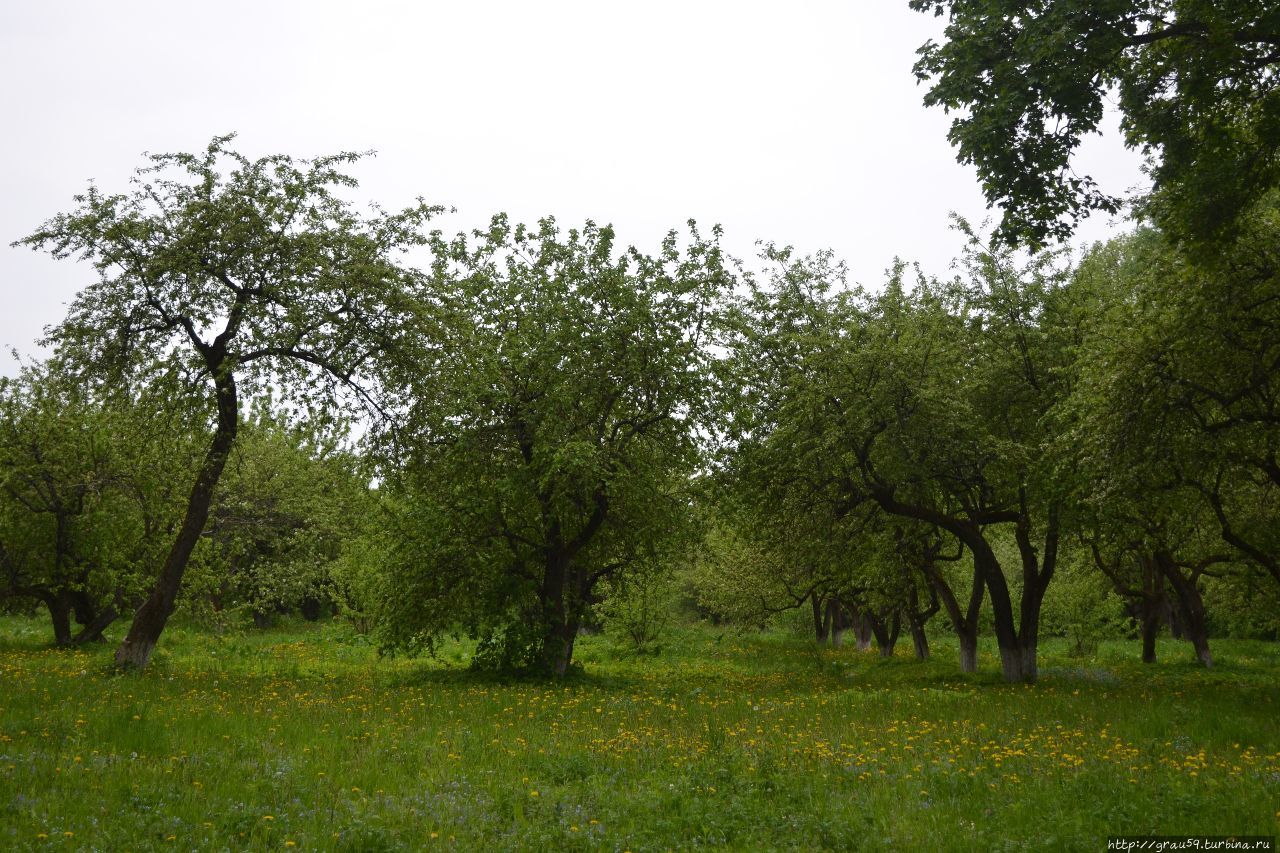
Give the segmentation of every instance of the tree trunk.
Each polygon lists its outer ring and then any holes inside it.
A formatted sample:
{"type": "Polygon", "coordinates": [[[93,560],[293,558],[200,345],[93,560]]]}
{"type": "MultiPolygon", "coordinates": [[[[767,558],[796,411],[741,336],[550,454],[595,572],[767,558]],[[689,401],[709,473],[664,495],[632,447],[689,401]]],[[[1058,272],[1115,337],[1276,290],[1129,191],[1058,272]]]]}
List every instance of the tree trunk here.
{"type": "Polygon", "coordinates": [[[982,573],[991,602],[994,620],[994,626],[1001,662],[1002,674],[1006,681],[1014,682],[1023,680],[1023,655],[1014,623],[1011,597],[1003,571],[993,550],[981,535],[977,535],[969,543],[976,565],[982,573]]]}
{"type": "Polygon", "coordinates": [[[924,627],[918,620],[912,619],[909,626],[912,638],[914,651],[916,658],[921,661],[929,660],[930,654],[928,639],[924,627]]]}
{"type": "Polygon", "coordinates": [[[977,673],[977,657],[978,645],[976,631],[958,634],[960,666],[962,673],[977,673]]]}
{"type": "Polygon", "coordinates": [[[978,620],[985,591],[985,586],[980,569],[975,564],[967,610],[962,611],[953,590],[932,562],[924,564],[921,568],[930,584],[936,592],[959,640],[961,672],[976,673],[978,625],[978,620]]]}
{"type": "Polygon", "coordinates": [[[155,646],[173,611],[184,573],[192,552],[204,529],[210,510],[215,490],[238,432],[238,397],[233,375],[218,362],[210,366],[215,381],[218,413],[217,426],[209,448],[191,490],[183,521],[151,593],[136,612],[128,633],[115,654],[115,664],[122,668],[144,668],[148,663],[155,646]]]}
{"type": "Polygon", "coordinates": [[[869,651],[872,643],[872,628],[864,611],[860,608],[854,606],[850,608],[852,612],[851,626],[854,633],[856,647],[859,652],[869,651]]]}
{"type": "Polygon", "coordinates": [[[1142,659],[1143,664],[1154,664],[1157,660],[1157,648],[1156,644],[1160,623],[1158,607],[1158,602],[1144,596],[1141,609],[1142,659]]]}
{"type": "Polygon", "coordinates": [[[843,635],[846,625],[843,609],[838,596],[833,596],[827,600],[826,609],[826,620],[829,625],[831,646],[838,649],[842,646],[843,635]]]}
{"type": "MultiPolygon", "coordinates": [[[[904,579],[908,585],[907,620],[916,658],[922,661],[929,659],[929,648],[925,625],[940,609],[938,593],[933,584],[929,584],[930,598],[930,606],[922,611],[919,606],[919,597],[914,579],[904,567],[904,579]]],[[[925,570],[926,578],[930,573],[925,570]]]]}
{"type": "Polygon", "coordinates": [[[65,594],[48,593],[41,596],[49,611],[52,623],[55,644],[59,646],[66,646],[71,644],[72,638],[71,624],[72,606],[69,596],[65,594]]]}
{"type": "Polygon", "coordinates": [[[104,640],[103,633],[119,616],[119,610],[114,606],[108,606],[90,622],[84,625],[81,631],[73,638],[72,643],[78,645],[104,640]]]}
{"type": "Polygon", "coordinates": [[[1023,587],[1020,603],[1018,642],[1021,655],[1021,679],[1028,682],[1035,681],[1038,676],[1037,654],[1040,619],[1044,595],[1056,569],[1059,533],[1059,517],[1056,503],[1048,508],[1043,540],[1043,553],[1038,553],[1031,540],[1030,515],[1025,489],[1020,491],[1021,515],[1015,527],[1015,540],[1019,549],[1022,567],[1023,587]]]}
{"type": "Polygon", "coordinates": [[[1157,552],[1156,561],[1175,592],[1186,635],[1193,645],[1197,658],[1206,668],[1214,666],[1208,641],[1206,620],[1203,599],[1195,578],[1187,578],[1176,564],[1171,555],[1165,552],[1157,552]]]}
{"type": "Polygon", "coordinates": [[[879,654],[884,659],[892,656],[900,630],[900,624],[898,614],[895,610],[888,623],[878,615],[862,610],[862,616],[875,640],[879,654]]]}
{"type": "Polygon", "coordinates": [[[893,655],[896,645],[901,633],[901,620],[900,613],[895,610],[891,617],[890,622],[887,645],[881,645],[880,652],[882,657],[890,657],[893,655]]]}
{"type": "Polygon", "coordinates": [[[540,657],[540,666],[547,673],[557,678],[562,677],[568,672],[579,622],[566,600],[567,587],[570,580],[570,558],[560,549],[555,549],[546,559],[543,582],[540,594],[544,632],[540,657]]]}
{"type": "Polygon", "coordinates": [[[830,611],[824,604],[821,597],[816,593],[812,593],[810,599],[814,622],[816,641],[820,644],[827,644],[830,632],[830,611]]]}

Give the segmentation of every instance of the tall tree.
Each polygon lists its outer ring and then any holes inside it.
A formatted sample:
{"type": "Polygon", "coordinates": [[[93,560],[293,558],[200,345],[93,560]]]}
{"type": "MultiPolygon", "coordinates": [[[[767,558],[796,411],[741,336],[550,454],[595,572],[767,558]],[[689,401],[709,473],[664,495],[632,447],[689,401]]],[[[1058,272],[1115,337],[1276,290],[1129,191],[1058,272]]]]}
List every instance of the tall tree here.
{"type": "Polygon", "coordinates": [[[1086,136],[1099,130],[1109,96],[1117,92],[1125,143],[1151,156],[1154,195],[1148,207],[1168,233],[1197,240],[1218,239],[1263,194],[1280,183],[1280,8],[1270,0],[1063,0],[1033,4],[1015,0],[910,0],[910,8],[948,17],[944,41],[924,44],[914,71],[931,86],[924,103],[957,112],[948,135],[962,163],[975,165],[989,204],[1004,209],[999,238],[1036,245],[1069,235],[1078,220],[1093,210],[1117,211],[1122,200],[1101,190],[1092,178],[1073,171],[1074,154],[1086,136]]]}
{"type": "Polygon", "coordinates": [[[78,256],[93,263],[100,276],[76,297],[65,320],[48,335],[61,357],[85,375],[129,385],[155,366],[181,369],[191,379],[183,403],[208,413],[208,448],[189,493],[185,515],[149,596],[138,610],[115,659],[119,666],[145,667],[172,611],[190,556],[204,528],[220,476],[237,436],[242,398],[275,386],[302,406],[321,413],[340,396],[378,407],[372,369],[380,356],[395,349],[415,320],[416,305],[411,292],[418,279],[397,261],[397,252],[425,241],[421,226],[436,209],[421,203],[401,213],[361,215],[337,191],[356,184],[342,169],[362,156],[351,152],[300,161],[283,154],[252,160],[230,149],[227,136],[215,138],[204,152],[151,155],[149,165],[137,170],[130,193],[106,194],[92,184],[73,211],[57,215],[17,244],[50,251],[56,258],[78,256]]]}
{"type": "Polygon", "coordinates": [[[690,522],[689,488],[698,463],[698,429],[705,421],[711,352],[707,345],[717,301],[732,282],[715,234],[708,240],[692,230],[682,251],[674,231],[655,255],[617,248],[612,229],[591,224],[564,233],[549,219],[530,229],[498,215],[487,230],[433,241],[434,277],[442,299],[438,363],[413,386],[408,424],[388,487],[401,511],[395,592],[385,608],[388,644],[399,647],[429,646],[442,632],[464,630],[482,639],[477,663],[565,675],[583,616],[605,582],[643,565],[690,522]]]}

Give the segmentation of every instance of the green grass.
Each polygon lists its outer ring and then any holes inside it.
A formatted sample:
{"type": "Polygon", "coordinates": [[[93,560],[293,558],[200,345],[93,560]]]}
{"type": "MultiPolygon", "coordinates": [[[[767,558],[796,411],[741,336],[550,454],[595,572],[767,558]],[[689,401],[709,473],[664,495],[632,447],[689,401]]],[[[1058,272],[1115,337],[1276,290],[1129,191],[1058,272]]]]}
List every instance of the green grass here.
{"type": "Polygon", "coordinates": [[[462,849],[631,850],[724,846],[735,849],[1102,850],[1108,834],[1275,834],[1280,826],[1280,653],[1276,644],[1218,641],[1214,671],[1196,669],[1184,644],[1167,643],[1155,668],[1138,664],[1136,643],[1104,644],[1096,658],[1082,662],[1046,649],[1040,684],[1002,685],[989,647],[976,677],[958,674],[953,649],[938,641],[934,661],[888,660],[846,649],[818,654],[811,645],[776,635],[740,635],[693,627],[671,635],[659,655],[637,657],[618,651],[603,637],[583,637],[578,654],[586,673],[563,685],[481,679],[465,671],[466,646],[448,646],[439,662],[383,659],[339,623],[289,626],[220,639],[186,627],[167,632],[151,668],[142,675],[112,675],[108,645],[80,652],[49,649],[42,621],[0,618],[0,849],[97,848],[412,850],[440,845],[462,849]]]}

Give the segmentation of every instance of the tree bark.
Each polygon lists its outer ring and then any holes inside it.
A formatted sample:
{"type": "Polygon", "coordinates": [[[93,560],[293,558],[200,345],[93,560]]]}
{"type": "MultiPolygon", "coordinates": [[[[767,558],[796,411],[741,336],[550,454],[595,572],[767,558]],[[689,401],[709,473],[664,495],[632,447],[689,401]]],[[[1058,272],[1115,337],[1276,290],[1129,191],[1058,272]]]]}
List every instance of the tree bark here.
{"type": "Polygon", "coordinates": [[[971,542],[966,542],[973,553],[975,564],[982,573],[991,602],[994,619],[994,626],[1001,662],[1002,674],[1006,681],[1014,682],[1023,680],[1023,655],[1017,631],[1014,625],[1012,603],[1006,579],[993,550],[982,536],[977,534],[971,542]]]}
{"type": "Polygon", "coordinates": [[[895,610],[892,615],[890,621],[888,640],[887,646],[881,646],[881,655],[884,657],[892,657],[896,644],[901,634],[901,619],[899,611],[895,610]]]}
{"type": "Polygon", "coordinates": [[[114,606],[108,606],[91,621],[83,626],[82,630],[72,639],[72,643],[76,645],[103,640],[103,633],[119,616],[119,610],[114,606]]]}
{"type": "Polygon", "coordinates": [[[238,396],[234,377],[220,360],[210,367],[215,383],[217,410],[217,425],[210,446],[192,487],[183,521],[151,593],[136,612],[128,633],[115,654],[115,664],[122,668],[144,668],[148,663],[155,646],[174,609],[176,600],[189,559],[205,527],[216,487],[236,438],[238,427],[238,396]]]}
{"type": "Polygon", "coordinates": [[[826,602],[826,620],[829,626],[831,647],[836,648],[842,647],[843,635],[847,625],[842,605],[838,596],[832,596],[826,602]]]}
{"type": "Polygon", "coordinates": [[[864,611],[856,605],[849,605],[848,609],[850,614],[849,625],[854,633],[856,649],[861,652],[869,651],[872,643],[872,628],[864,611]]]}
{"type": "MultiPolygon", "coordinates": [[[[937,590],[931,583],[928,588],[930,592],[930,606],[922,611],[919,606],[919,597],[914,579],[904,567],[904,579],[908,586],[907,619],[909,630],[911,634],[916,658],[922,661],[929,659],[928,639],[925,630],[926,623],[938,612],[940,605],[937,590]]],[[[927,569],[924,575],[928,576],[927,569]]]]}
{"type": "Polygon", "coordinates": [[[1148,598],[1144,598],[1142,602],[1141,624],[1142,642],[1142,663],[1147,664],[1154,664],[1157,660],[1157,648],[1156,644],[1160,623],[1157,603],[1148,598]]]}
{"type": "Polygon", "coordinates": [[[830,620],[830,611],[818,594],[815,592],[810,594],[810,601],[813,615],[816,641],[820,644],[827,644],[831,627],[830,620]]]}
{"type": "Polygon", "coordinates": [[[962,633],[958,634],[960,666],[962,673],[977,673],[977,657],[978,645],[976,631],[968,633],[962,633]]]}
{"type": "Polygon", "coordinates": [[[51,619],[55,644],[59,646],[66,646],[71,644],[72,638],[71,622],[72,614],[72,605],[69,597],[65,594],[45,593],[41,597],[49,611],[51,619]]]}
{"type": "Polygon", "coordinates": [[[900,631],[900,622],[898,612],[894,611],[888,621],[873,613],[863,610],[862,616],[869,628],[875,640],[880,657],[888,658],[892,656],[900,631]]]}
{"type": "Polygon", "coordinates": [[[1039,553],[1031,542],[1030,529],[1030,512],[1025,491],[1020,491],[1021,514],[1015,528],[1015,540],[1018,545],[1022,564],[1023,588],[1020,604],[1018,639],[1022,657],[1021,678],[1026,681],[1034,681],[1038,676],[1038,663],[1037,659],[1040,618],[1044,596],[1055,572],[1058,552],[1059,518],[1056,505],[1051,505],[1048,510],[1043,541],[1043,554],[1039,553]]]}
{"type": "Polygon", "coordinates": [[[920,567],[941,601],[959,641],[961,672],[976,673],[978,625],[978,619],[985,592],[985,586],[980,570],[975,566],[967,609],[963,612],[953,590],[932,562],[927,562],[920,567]]]}
{"type": "Polygon", "coordinates": [[[1156,562],[1174,590],[1179,606],[1179,610],[1187,638],[1191,641],[1197,657],[1206,668],[1213,667],[1213,660],[1208,641],[1205,610],[1202,596],[1194,576],[1187,578],[1169,553],[1161,551],[1155,554],[1156,562]]]}

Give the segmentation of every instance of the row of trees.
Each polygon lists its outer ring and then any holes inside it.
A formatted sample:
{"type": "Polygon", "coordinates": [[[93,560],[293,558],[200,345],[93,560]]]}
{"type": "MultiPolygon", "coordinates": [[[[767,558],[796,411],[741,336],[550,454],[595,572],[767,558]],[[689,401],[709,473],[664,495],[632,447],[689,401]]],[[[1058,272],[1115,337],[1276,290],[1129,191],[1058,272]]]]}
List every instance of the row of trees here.
{"type": "Polygon", "coordinates": [[[740,311],[734,346],[740,383],[724,465],[730,498],[718,504],[769,558],[762,562],[797,601],[809,600],[817,621],[824,602],[836,601],[852,622],[898,620],[913,628],[940,602],[959,638],[962,669],[973,669],[980,609],[989,608],[1006,678],[1034,679],[1043,599],[1060,566],[1089,564],[1126,600],[1143,626],[1144,659],[1154,660],[1156,632],[1162,619],[1191,640],[1201,661],[1211,666],[1201,582],[1210,575],[1250,589],[1276,580],[1277,367],[1280,354],[1280,212],[1271,198],[1250,213],[1240,235],[1210,261],[1193,261],[1152,229],[1099,245],[1074,269],[1057,253],[1040,253],[1019,264],[1012,253],[983,247],[974,233],[958,277],[932,281],[899,265],[877,293],[848,288],[830,257],[796,258],[774,251],[775,272],[740,311]]]}
{"type": "Polygon", "coordinates": [[[430,649],[440,636],[463,631],[481,640],[477,662],[564,675],[592,606],[689,561],[752,614],[808,606],[819,638],[850,627],[889,650],[903,628],[927,655],[926,621],[942,612],[957,633],[963,669],[975,667],[978,630],[989,618],[1007,679],[1034,680],[1044,598],[1063,566],[1096,572],[1131,601],[1149,639],[1170,618],[1210,664],[1201,581],[1212,575],[1231,588],[1278,583],[1276,365],[1280,347],[1280,207],[1268,195],[1210,258],[1146,229],[1096,248],[1075,267],[1059,252],[1024,256],[982,244],[976,232],[954,278],[937,280],[899,263],[877,289],[851,287],[835,258],[766,247],[756,274],[724,255],[717,232],[672,234],[651,254],[616,245],[613,230],[591,224],[564,233],[549,219],[530,229],[497,216],[487,229],[453,238],[427,228],[437,207],[360,215],[342,196],[350,154],[303,162],[280,156],[249,161],[216,138],[204,154],[154,156],[127,195],[88,194],[22,243],[91,260],[101,274],[49,334],[55,357],[5,384],[0,543],[9,593],[45,603],[60,643],[97,637],[118,613],[134,613],[116,662],[144,667],[183,589],[215,607],[234,599],[263,616],[279,605],[336,601],[394,649],[430,649]],[[359,421],[361,442],[345,441],[347,418],[359,421]],[[429,260],[421,269],[406,262],[409,249],[429,260]]]}

